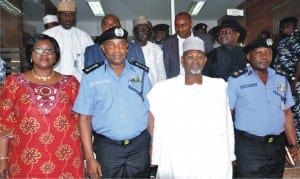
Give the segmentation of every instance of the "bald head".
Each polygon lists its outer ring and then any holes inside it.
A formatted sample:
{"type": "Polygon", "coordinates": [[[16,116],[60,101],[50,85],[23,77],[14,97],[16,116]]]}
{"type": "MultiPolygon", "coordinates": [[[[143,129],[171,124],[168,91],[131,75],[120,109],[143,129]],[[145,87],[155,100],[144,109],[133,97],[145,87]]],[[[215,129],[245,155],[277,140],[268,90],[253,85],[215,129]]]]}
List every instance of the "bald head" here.
{"type": "Polygon", "coordinates": [[[120,21],[119,18],[114,15],[110,14],[103,17],[105,18],[102,19],[101,26],[102,32],[103,32],[111,28],[116,27],[121,27],[120,21]]]}

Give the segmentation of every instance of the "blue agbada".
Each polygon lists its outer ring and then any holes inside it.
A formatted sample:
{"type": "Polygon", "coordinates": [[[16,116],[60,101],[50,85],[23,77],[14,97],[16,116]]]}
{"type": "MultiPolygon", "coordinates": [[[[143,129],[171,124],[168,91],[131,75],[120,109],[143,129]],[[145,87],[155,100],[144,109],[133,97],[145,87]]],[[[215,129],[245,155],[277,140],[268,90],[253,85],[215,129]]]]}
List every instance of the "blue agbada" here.
{"type": "Polygon", "coordinates": [[[146,71],[131,64],[126,60],[125,68],[120,76],[117,76],[113,70],[110,67],[106,60],[103,65],[87,74],[84,74],[81,80],[80,89],[73,110],[81,114],[92,116],[92,127],[95,132],[114,140],[121,140],[134,138],[147,128],[149,105],[148,100],[146,96],[152,87],[146,71]]]}

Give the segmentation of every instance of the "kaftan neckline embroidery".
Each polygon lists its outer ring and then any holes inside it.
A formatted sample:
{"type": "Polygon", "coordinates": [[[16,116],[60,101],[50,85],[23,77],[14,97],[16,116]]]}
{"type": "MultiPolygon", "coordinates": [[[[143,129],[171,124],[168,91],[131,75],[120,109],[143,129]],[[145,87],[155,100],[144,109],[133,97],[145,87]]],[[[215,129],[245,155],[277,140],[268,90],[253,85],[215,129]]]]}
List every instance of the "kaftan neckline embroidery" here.
{"type": "Polygon", "coordinates": [[[57,82],[52,84],[42,85],[30,82],[24,77],[26,76],[22,76],[19,80],[21,83],[27,87],[32,97],[32,103],[37,106],[38,110],[42,113],[45,114],[49,114],[51,111],[57,104],[60,100],[61,90],[62,89],[67,85],[69,80],[68,76],[62,76],[61,80],[57,82]]]}
{"type": "Polygon", "coordinates": [[[48,114],[53,108],[57,103],[59,99],[59,93],[57,87],[59,88],[60,87],[56,85],[57,83],[53,85],[38,85],[31,83],[30,86],[32,88],[34,95],[33,94],[34,98],[33,103],[35,103],[40,111],[45,114],[48,114]]]}

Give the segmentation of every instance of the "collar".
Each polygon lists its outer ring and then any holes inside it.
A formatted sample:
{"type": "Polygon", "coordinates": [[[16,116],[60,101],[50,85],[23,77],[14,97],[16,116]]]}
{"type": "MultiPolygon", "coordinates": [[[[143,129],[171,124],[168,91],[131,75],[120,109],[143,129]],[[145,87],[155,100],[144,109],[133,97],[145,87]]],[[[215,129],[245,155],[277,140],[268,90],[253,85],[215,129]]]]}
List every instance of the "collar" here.
{"type": "MultiPolygon", "coordinates": [[[[268,75],[268,79],[276,74],[275,70],[271,69],[273,68],[268,67],[267,70],[268,75]]],[[[256,74],[252,66],[251,65],[248,67],[248,71],[247,74],[249,75],[256,74]]]]}
{"type": "Polygon", "coordinates": [[[194,37],[193,31],[191,31],[191,35],[190,36],[186,38],[181,38],[177,33],[176,35],[179,40],[183,40],[183,41],[190,37],[194,37]]]}

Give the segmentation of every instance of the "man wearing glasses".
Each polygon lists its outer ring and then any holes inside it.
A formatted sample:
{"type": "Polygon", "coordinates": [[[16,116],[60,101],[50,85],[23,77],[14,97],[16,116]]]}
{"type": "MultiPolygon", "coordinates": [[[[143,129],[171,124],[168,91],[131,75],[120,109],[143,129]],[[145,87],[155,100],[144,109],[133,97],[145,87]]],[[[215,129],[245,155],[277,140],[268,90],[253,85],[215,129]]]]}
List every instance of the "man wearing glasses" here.
{"type": "Polygon", "coordinates": [[[215,27],[210,30],[211,34],[218,36],[218,40],[221,45],[220,47],[216,48],[207,54],[208,59],[205,67],[203,73],[208,76],[218,78],[223,78],[226,82],[229,76],[229,75],[246,67],[246,57],[243,51],[241,46],[238,45],[245,40],[246,36],[246,31],[239,23],[234,20],[229,19],[223,21],[220,25],[215,27]]]}
{"type": "Polygon", "coordinates": [[[135,43],[140,46],[143,52],[143,54],[145,58],[145,64],[149,67],[149,71],[148,75],[150,79],[152,85],[153,85],[158,82],[166,79],[166,75],[164,66],[163,57],[163,53],[161,49],[158,45],[153,43],[148,40],[151,34],[151,28],[148,22],[149,22],[147,18],[144,16],[137,16],[133,21],[133,34],[135,38],[135,43]]]}

